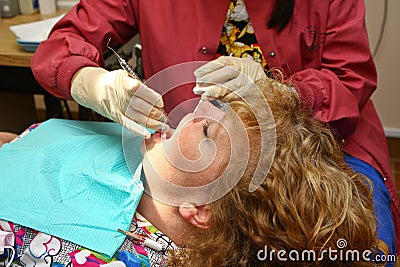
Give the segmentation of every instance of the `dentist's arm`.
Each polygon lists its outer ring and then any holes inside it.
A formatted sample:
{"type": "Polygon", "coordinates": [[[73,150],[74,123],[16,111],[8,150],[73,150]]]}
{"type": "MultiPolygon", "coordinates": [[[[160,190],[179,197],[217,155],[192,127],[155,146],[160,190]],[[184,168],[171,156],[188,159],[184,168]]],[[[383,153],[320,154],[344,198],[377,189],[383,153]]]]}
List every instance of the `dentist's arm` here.
{"type": "Polygon", "coordinates": [[[15,139],[17,136],[16,134],[7,132],[0,132],[0,148],[3,144],[8,143],[15,139]]]}

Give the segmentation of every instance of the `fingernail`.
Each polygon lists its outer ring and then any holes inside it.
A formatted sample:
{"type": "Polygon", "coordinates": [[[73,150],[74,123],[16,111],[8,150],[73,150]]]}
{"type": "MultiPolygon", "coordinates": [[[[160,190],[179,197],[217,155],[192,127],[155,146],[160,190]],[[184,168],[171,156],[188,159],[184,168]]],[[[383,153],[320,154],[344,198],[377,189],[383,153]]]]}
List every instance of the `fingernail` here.
{"type": "Polygon", "coordinates": [[[166,124],[163,124],[158,126],[158,131],[162,132],[162,133],[170,131],[170,127],[166,124]]]}
{"type": "Polygon", "coordinates": [[[155,105],[156,107],[160,108],[160,109],[164,107],[164,104],[162,98],[158,99],[158,100],[155,105]]]}
{"type": "Polygon", "coordinates": [[[203,100],[207,100],[211,98],[211,97],[208,91],[204,92],[201,96],[201,97],[203,100]]]}
{"type": "Polygon", "coordinates": [[[170,131],[170,127],[168,125],[164,124],[163,123],[161,130],[162,132],[166,132],[170,131]]]}
{"type": "Polygon", "coordinates": [[[202,94],[206,91],[205,90],[204,88],[197,87],[197,86],[193,88],[193,93],[196,94],[202,94]]]}

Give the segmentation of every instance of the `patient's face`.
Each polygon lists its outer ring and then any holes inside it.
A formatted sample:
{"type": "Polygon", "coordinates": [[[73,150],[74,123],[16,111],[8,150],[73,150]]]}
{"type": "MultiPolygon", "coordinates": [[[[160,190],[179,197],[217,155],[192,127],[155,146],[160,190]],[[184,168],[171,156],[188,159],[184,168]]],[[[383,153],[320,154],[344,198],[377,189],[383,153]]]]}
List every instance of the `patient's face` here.
{"type": "MultiPolygon", "coordinates": [[[[182,119],[173,135],[169,139],[163,140],[160,133],[156,133],[144,143],[145,155],[149,160],[153,168],[166,180],[180,186],[191,187],[204,185],[216,179],[222,173],[230,158],[231,150],[231,143],[230,134],[228,134],[230,121],[221,110],[214,110],[212,116],[206,116],[200,112],[188,114],[182,119]]],[[[213,107],[206,104],[201,107],[209,110],[208,113],[213,107]]]]}

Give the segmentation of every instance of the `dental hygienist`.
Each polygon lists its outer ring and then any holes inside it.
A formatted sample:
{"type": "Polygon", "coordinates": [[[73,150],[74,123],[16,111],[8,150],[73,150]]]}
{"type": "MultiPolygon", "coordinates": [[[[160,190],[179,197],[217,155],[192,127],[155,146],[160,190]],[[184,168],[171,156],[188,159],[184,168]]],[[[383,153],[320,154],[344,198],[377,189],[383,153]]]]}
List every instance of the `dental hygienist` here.
{"type": "MultiPolygon", "coordinates": [[[[363,173],[373,181],[379,237],[388,244],[392,253],[396,250],[395,233],[400,233],[400,208],[391,171],[386,140],[383,129],[370,97],[377,86],[377,73],[370,50],[364,15],[365,9],[363,0],[333,0],[329,1],[309,0],[229,0],[177,1],[159,0],[149,1],[127,0],[82,0],[55,25],[48,39],[40,45],[33,58],[31,64],[34,75],[42,86],[57,97],[71,99],[117,122],[132,125],[131,130],[137,130],[137,125],[142,124],[157,130],[165,119],[162,108],[168,113],[195,96],[192,91],[194,84],[189,85],[183,77],[194,72],[177,72],[172,81],[182,77],[182,85],[173,90],[164,91],[163,87],[171,82],[166,79],[161,83],[151,83],[152,78],[180,64],[190,62],[209,61],[222,55],[231,56],[218,58],[221,64],[206,65],[194,73],[200,84],[224,84],[234,90],[242,89],[243,81],[222,66],[231,65],[235,60],[236,69],[244,73],[252,80],[258,79],[272,68],[281,69],[301,98],[303,107],[310,110],[317,119],[330,123],[337,134],[337,141],[347,156],[347,160],[355,171],[363,173]],[[105,71],[102,55],[111,37],[111,47],[128,42],[136,33],[140,33],[146,86],[132,79],[127,80],[127,74],[123,70],[105,71]],[[257,64],[249,60],[236,61],[236,57],[251,57],[257,64]],[[147,120],[147,113],[151,119],[147,120]]],[[[225,97],[228,92],[220,87],[197,88],[196,92],[206,91],[210,96],[225,97]]],[[[397,248],[400,249],[400,235],[397,235],[397,248]]]]}

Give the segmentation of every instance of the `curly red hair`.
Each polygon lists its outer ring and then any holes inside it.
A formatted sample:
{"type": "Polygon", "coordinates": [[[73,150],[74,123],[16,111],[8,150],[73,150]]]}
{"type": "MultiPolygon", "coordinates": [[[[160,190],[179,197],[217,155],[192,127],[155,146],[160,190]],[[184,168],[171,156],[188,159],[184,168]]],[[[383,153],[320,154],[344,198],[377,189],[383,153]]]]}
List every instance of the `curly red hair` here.
{"type": "MultiPolygon", "coordinates": [[[[241,180],[230,192],[220,199],[210,204],[211,216],[211,228],[190,239],[183,249],[170,252],[169,265],[174,266],[288,266],[299,265],[337,266],[344,262],[332,261],[328,258],[319,253],[329,248],[336,249],[338,240],[344,239],[348,242],[343,252],[350,250],[364,251],[382,247],[382,242],[377,239],[376,225],[372,200],[372,185],[366,177],[353,173],[343,159],[343,154],[337,144],[334,136],[327,125],[317,121],[306,111],[301,109],[297,94],[275,80],[266,79],[257,83],[266,99],[272,112],[275,122],[277,141],[275,156],[269,172],[261,186],[254,193],[248,190],[258,158],[260,131],[254,115],[249,107],[243,101],[234,101],[230,103],[231,108],[237,113],[247,127],[247,131],[250,141],[252,158],[241,180]],[[312,262],[285,262],[279,261],[276,254],[262,262],[256,254],[267,247],[271,251],[315,251],[322,259],[312,262]]],[[[361,260],[357,262],[352,262],[350,266],[369,266],[373,263],[361,260]]]]}

